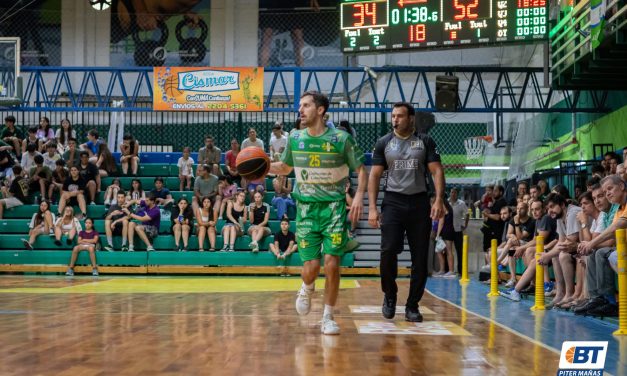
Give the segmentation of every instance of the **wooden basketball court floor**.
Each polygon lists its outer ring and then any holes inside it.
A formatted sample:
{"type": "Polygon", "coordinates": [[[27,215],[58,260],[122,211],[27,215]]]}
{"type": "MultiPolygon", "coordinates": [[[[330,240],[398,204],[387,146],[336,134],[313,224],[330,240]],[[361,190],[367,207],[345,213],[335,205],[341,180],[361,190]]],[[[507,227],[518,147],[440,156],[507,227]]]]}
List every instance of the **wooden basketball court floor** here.
{"type": "MultiPolygon", "coordinates": [[[[308,316],[299,317],[294,310],[295,293],[300,283],[299,278],[260,277],[86,277],[0,276],[0,375],[324,375],[555,375],[558,367],[561,342],[565,340],[609,340],[605,374],[625,374],[624,356],[627,343],[611,336],[616,324],[593,319],[576,317],[569,313],[548,311],[534,314],[529,311],[530,301],[514,303],[501,298],[487,299],[487,286],[474,282],[462,288],[456,280],[430,280],[421,307],[426,321],[419,324],[406,323],[400,307],[394,320],[384,320],[380,314],[381,295],[377,278],[343,278],[335,316],[343,332],[338,336],[325,336],[320,333],[318,322],[321,318],[323,281],[319,281],[312,311],[308,316]]],[[[404,302],[408,285],[407,279],[399,281],[399,305],[404,302]]]]}

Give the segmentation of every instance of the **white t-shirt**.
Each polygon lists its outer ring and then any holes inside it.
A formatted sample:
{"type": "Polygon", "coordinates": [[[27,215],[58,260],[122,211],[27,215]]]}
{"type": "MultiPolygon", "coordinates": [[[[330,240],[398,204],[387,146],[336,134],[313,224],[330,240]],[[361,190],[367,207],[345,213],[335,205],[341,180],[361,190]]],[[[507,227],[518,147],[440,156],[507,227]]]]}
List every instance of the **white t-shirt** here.
{"type": "Polygon", "coordinates": [[[241,148],[242,149],[253,146],[254,147],[258,147],[265,150],[264,147],[264,143],[261,139],[257,138],[254,142],[249,139],[250,138],[246,138],[242,143],[241,148]]]}
{"type": "Polygon", "coordinates": [[[272,132],[270,139],[270,144],[275,153],[281,152],[281,148],[285,148],[287,144],[287,138],[283,133],[278,139],[272,132]]]}
{"type": "Polygon", "coordinates": [[[593,233],[602,233],[605,229],[604,223],[606,215],[607,215],[605,212],[601,211],[598,217],[592,221],[591,227],[590,228],[590,232],[593,233]]]}
{"type": "Polygon", "coordinates": [[[568,205],[565,215],[561,218],[557,220],[557,232],[560,237],[565,236],[569,236],[578,233],[581,229],[581,225],[577,218],[577,214],[583,210],[579,207],[574,205],[568,205]]]}
{"type": "Polygon", "coordinates": [[[44,166],[45,166],[49,167],[53,172],[56,167],[56,160],[57,162],[61,158],[60,154],[56,153],[55,152],[51,158],[49,155],[49,153],[45,152],[47,153],[43,154],[44,160],[44,166]]]}
{"type": "Polygon", "coordinates": [[[466,204],[463,200],[459,199],[456,202],[450,203],[453,209],[453,222],[454,232],[458,232],[462,231],[462,226],[466,217],[468,209],[466,204]]]}
{"type": "Polygon", "coordinates": [[[35,152],[32,156],[28,153],[23,153],[22,155],[22,159],[20,162],[21,167],[26,171],[30,171],[31,167],[34,167],[35,165],[34,161],[34,157],[38,155],[42,155],[38,152],[35,152]]]}
{"type": "Polygon", "coordinates": [[[186,161],[183,157],[180,157],[178,161],[177,166],[182,170],[180,170],[182,175],[185,176],[193,176],[193,168],[194,162],[193,158],[189,157],[186,161]]]}

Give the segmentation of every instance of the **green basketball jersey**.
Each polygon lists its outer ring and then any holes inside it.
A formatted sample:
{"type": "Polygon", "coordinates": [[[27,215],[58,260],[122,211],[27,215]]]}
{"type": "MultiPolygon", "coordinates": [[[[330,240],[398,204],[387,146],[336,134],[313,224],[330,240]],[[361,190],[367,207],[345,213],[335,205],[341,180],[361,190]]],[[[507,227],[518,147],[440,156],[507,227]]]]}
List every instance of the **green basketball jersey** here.
{"type": "Polygon", "coordinates": [[[345,200],[345,186],[350,170],[355,170],[364,163],[364,152],[357,146],[353,137],[344,131],[328,128],[323,134],[315,137],[308,134],[307,129],[294,131],[290,134],[287,145],[281,157],[282,162],[294,168],[296,177],[296,186],[294,192],[294,197],[301,202],[328,202],[345,200]]]}

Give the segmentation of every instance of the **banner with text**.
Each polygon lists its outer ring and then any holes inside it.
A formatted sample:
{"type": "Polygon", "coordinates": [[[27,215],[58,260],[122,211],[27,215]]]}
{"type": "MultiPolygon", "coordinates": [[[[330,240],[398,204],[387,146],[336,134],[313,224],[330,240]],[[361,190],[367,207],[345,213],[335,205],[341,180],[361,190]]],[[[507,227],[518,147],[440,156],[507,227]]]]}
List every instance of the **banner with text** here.
{"type": "Polygon", "coordinates": [[[154,80],[153,111],[263,111],[263,81],[264,71],[262,67],[154,67],[154,80]]]}

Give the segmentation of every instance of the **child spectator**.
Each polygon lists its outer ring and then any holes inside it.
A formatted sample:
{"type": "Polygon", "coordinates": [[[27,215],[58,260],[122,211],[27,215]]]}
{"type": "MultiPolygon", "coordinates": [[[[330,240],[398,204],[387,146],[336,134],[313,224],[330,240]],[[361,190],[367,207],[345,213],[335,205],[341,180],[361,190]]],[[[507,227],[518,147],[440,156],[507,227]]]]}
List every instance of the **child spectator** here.
{"type": "Polygon", "coordinates": [[[150,194],[154,195],[156,198],[157,205],[166,209],[166,210],[170,210],[171,207],[174,200],[168,188],[164,187],[164,183],[163,178],[157,176],[154,180],[154,186],[155,188],[150,191],[150,194]]]}
{"type": "Polygon", "coordinates": [[[121,192],[121,186],[120,179],[118,178],[114,178],[112,182],[107,188],[105,192],[104,199],[104,204],[106,207],[117,204],[117,195],[120,190],[121,192]]]}
{"type": "Polygon", "coordinates": [[[60,246],[62,245],[61,240],[62,236],[66,236],[66,244],[71,245],[75,236],[83,229],[79,221],[74,215],[74,209],[70,206],[64,208],[62,215],[59,215],[55,223],[54,231],[55,235],[55,245],[60,246]]]}
{"type": "Polygon", "coordinates": [[[224,246],[222,251],[226,251],[233,252],[236,238],[243,235],[244,222],[247,215],[247,208],[245,204],[245,192],[241,191],[236,194],[234,202],[228,202],[226,212],[227,217],[226,222],[222,230],[222,234],[224,239],[224,246]]]}
{"type": "Polygon", "coordinates": [[[15,127],[16,117],[9,115],[4,118],[5,125],[0,136],[4,142],[11,146],[12,146],[14,154],[19,158],[20,158],[22,151],[22,144],[23,134],[20,130],[15,127]]]}
{"type": "MultiPolygon", "coordinates": [[[[200,168],[201,165],[211,165],[212,169],[211,173],[217,176],[221,175],[220,167],[221,157],[221,150],[217,147],[214,146],[214,138],[209,135],[205,137],[205,146],[199,149],[198,158],[198,169],[200,168]]],[[[199,170],[198,170],[197,175],[201,175],[200,174],[199,170]]]]}
{"type": "Polygon", "coordinates": [[[127,194],[126,203],[126,207],[134,206],[135,205],[139,205],[142,200],[143,202],[146,198],[145,192],[143,189],[141,181],[138,179],[132,179],[131,190],[127,194]]]}
{"type": "Polygon", "coordinates": [[[74,166],[70,168],[70,174],[66,179],[63,185],[58,209],[60,217],[66,205],[73,206],[79,205],[83,219],[86,215],[86,203],[84,194],[86,187],[86,183],[79,173],[78,167],[74,166]]]}
{"type": "Polygon", "coordinates": [[[80,154],[80,162],[78,166],[79,173],[84,181],[86,182],[86,192],[90,201],[90,205],[95,205],[96,193],[100,191],[101,180],[98,167],[93,163],[91,162],[87,151],[82,151],[80,154]]]}
{"type": "Polygon", "coordinates": [[[231,149],[226,152],[225,159],[225,165],[227,174],[233,179],[233,181],[238,183],[241,181],[241,177],[237,171],[236,164],[236,159],[238,154],[240,150],[240,145],[236,139],[231,139],[231,149]]]}
{"type": "Polygon", "coordinates": [[[65,160],[67,168],[71,168],[73,166],[79,166],[80,162],[80,152],[77,148],[77,139],[71,138],[68,142],[68,146],[62,157],[64,161],[65,160]]]}
{"type": "Polygon", "coordinates": [[[56,132],[55,137],[57,141],[57,148],[59,153],[62,154],[66,152],[69,148],[69,143],[70,139],[76,140],[76,131],[72,129],[72,126],[68,118],[61,120],[61,124],[60,128],[56,132]]]}
{"type": "Polygon", "coordinates": [[[287,211],[289,207],[294,207],[295,204],[291,197],[292,187],[292,183],[290,179],[285,176],[279,175],[273,180],[273,188],[274,186],[275,195],[271,202],[272,206],[276,209],[278,218],[282,219],[287,216],[287,211]]]}
{"type": "Polygon", "coordinates": [[[112,252],[114,251],[113,242],[113,236],[122,236],[122,242],[121,251],[128,251],[127,243],[128,235],[128,219],[126,214],[123,210],[125,206],[125,193],[121,190],[117,190],[114,201],[109,207],[105,217],[105,229],[107,244],[104,248],[107,251],[112,252]]]}
{"type": "Polygon", "coordinates": [[[39,151],[43,153],[46,149],[49,144],[55,142],[55,134],[51,126],[49,119],[45,117],[40,118],[39,127],[36,133],[36,136],[39,141],[40,145],[39,151]]]}
{"type": "Polygon", "coordinates": [[[198,232],[199,252],[204,252],[204,242],[206,236],[209,240],[210,251],[215,251],[216,235],[216,212],[212,206],[211,199],[208,197],[204,197],[201,201],[201,206],[196,211],[196,221],[198,228],[198,232]]]}
{"type": "Polygon", "coordinates": [[[45,200],[48,186],[52,179],[52,171],[48,167],[43,165],[44,157],[40,155],[36,155],[34,159],[35,165],[30,169],[29,174],[30,178],[29,189],[31,193],[39,190],[41,195],[40,199],[45,200]]]}
{"type": "Polygon", "coordinates": [[[284,259],[291,254],[297,251],[297,246],[294,232],[289,231],[289,220],[283,217],[280,224],[280,231],[274,234],[274,243],[270,243],[270,251],[279,259],[284,259]]]}
{"type": "Polygon", "coordinates": [[[41,235],[54,235],[54,217],[50,211],[50,205],[48,201],[42,200],[36,213],[34,213],[29,224],[29,239],[21,239],[27,250],[32,250],[37,237],[41,235]]]}
{"type": "Polygon", "coordinates": [[[249,220],[251,224],[248,230],[248,234],[251,236],[252,240],[248,247],[255,253],[259,251],[259,243],[264,237],[269,236],[271,232],[268,226],[270,211],[270,207],[267,203],[263,202],[263,194],[259,192],[254,193],[254,202],[251,203],[249,209],[249,220]]]}
{"type": "Polygon", "coordinates": [[[68,172],[65,166],[65,162],[62,158],[55,162],[55,168],[52,173],[52,181],[49,187],[48,193],[48,197],[51,202],[54,202],[53,197],[54,192],[57,191],[59,192],[59,196],[62,193],[63,185],[68,176],[68,172]]]}
{"type": "Polygon", "coordinates": [[[278,121],[272,126],[272,132],[270,138],[270,154],[271,158],[275,161],[279,161],[281,155],[285,149],[287,142],[287,134],[283,132],[283,126],[282,122],[278,121]]]}
{"type": "Polygon", "coordinates": [[[40,149],[41,142],[40,141],[37,137],[37,133],[38,129],[36,126],[31,126],[33,127],[29,127],[27,132],[27,137],[23,140],[22,145],[22,154],[23,154],[27,151],[27,147],[30,145],[34,145],[35,149],[33,150],[38,153],[40,149]]]}
{"type": "Polygon", "coordinates": [[[129,239],[129,252],[134,252],[134,234],[136,233],[145,244],[147,248],[146,251],[149,252],[155,250],[151,242],[158,236],[160,225],[161,214],[160,210],[156,205],[155,197],[153,195],[149,195],[145,201],[141,201],[137,214],[131,213],[129,209],[125,207],[124,212],[126,213],[130,220],[134,220],[129,223],[129,231],[128,235],[129,239]]]}
{"type": "Polygon", "coordinates": [[[191,182],[194,176],[193,171],[194,160],[190,156],[190,147],[184,147],[182,157],[179,158],[177,164],[179,171],[179,179],[180,181],[179,190],[183,191],[185,186],[186,190],[191,190],[191,182]]]}
{"type": "Polygon", "coordinates": [[[46,151],[43,155],[44,159],[44,165],[47,166],[52,172],[56,167],[56,163],[57,161],[62,159],[60,154],[58,153],[57,152],[57,147],[56,143],[52,142],[49,142],[46,147],[46,151]]]}
{"type": "Polygon", "coordinates": [[[100,177],[105,177],[116,174],[117,170],[117,167],[113,156],[106,143],[101,143],[98,148],[97,160],[95,164],[98,168],[100,177]]]}
{"type": "Polygon", "coordinates": [[[122,169],[122,173],[126,175],[128,174],[129,164],[131,169],[131,173],[133,176],[137,176],[138,169],[139,165],[139,142],[130,134],[125,134],[123,137],[123,141],[120,146],[121,154],[120,161],[122,169]]]}
{"type": "Polygon", "coordinates": [[[88,140],[85,144],[80,144],[80,148],[88,153],[89,162],[94,163],[97,161],[97,154],[99,149],[99,145],[105,142],[99,138],[98,132],[94,128],[88,132],[87,136],[88,140]]]}
{"type": "Polygon", "coordinates": [[[37,151],[37,144],[29,144],[26,148],[24,153],[22,154],[22,158],[20,164],[23,170],[28,173],[35,164],[34,158],[38,155],[42,155],[37,151]]]}
{"type": "Polygon", "coordinates": [[[226,208],[228,202],[233,202],[235,195],[237,192],[238,188],[237,184],[233,183],[231,177],[223,175],[219,177],[218,188],[218,194],[221,198],[221,203],[218,209],[219,210],[218,217],[219,219],[223,219],[223,215],[226,208]]]}
{"type": "Polygon", "coordinates": [[[94,224],[92,218],[87,218],[85,221],[85,230],[79,232],[78,240],[78,244],[73,248],[70,263],[66,275],[69,276],[73,276],[75,263],[79,252],[84,251],[88,251],[92,267],[92,275],[97,276],[99,275],[97,267],[95,253],[96,247],[99,241],[99,234],[93,228],[94,224]]]}
{"type": "Polygon", "coordinates": [[[264,142],[260,139],[257,138],[256,130],[253,128],[249,128],[248,133],[249,137],[244,140],[241,145],[242,149],[246,148],[247,147],[258,147],[264,150],[264,142]]]}
{"type": "Polygon", "coordinates": [[[14,177],[9,187],[3,186],[1,190],[3,197],[0,201],[0,219],[3,219],[4,208],[8,209],[23,205],[28,202],[27,201],[29,193],[28,183],[28,179],[24,178],[22,174],[23,171],[21,166],[17,165],[12,167],[12,173],[14,177]]]}
{"type": "MultiPolygon", "coordinates": [[[[181,197],[173,208],[171,217],[172,223],[172,232],[174,236],[175,248],[179,251],[187,251],[190,234],[193,227],[194,215],[193,211],[189,202],[186,197],[181,197]],[[180,244],[182,239],[182,245],[180,244]]],[[[198,251],[203,251],[202,246],[198,251]]],[[[199,236],[199,242],[200,240],[200,234],[199,236]]],[[[214,242],[215,240],[215,234],[214,236],[214,242]]]]}
{"type": "Polygon", "coordinates": [[[0,146],[0,179],[13,177],[12,167],[15,165],[15,161],[11,153],[12,147],[8,145],[3,145],[5,146],[0,146]]]}

